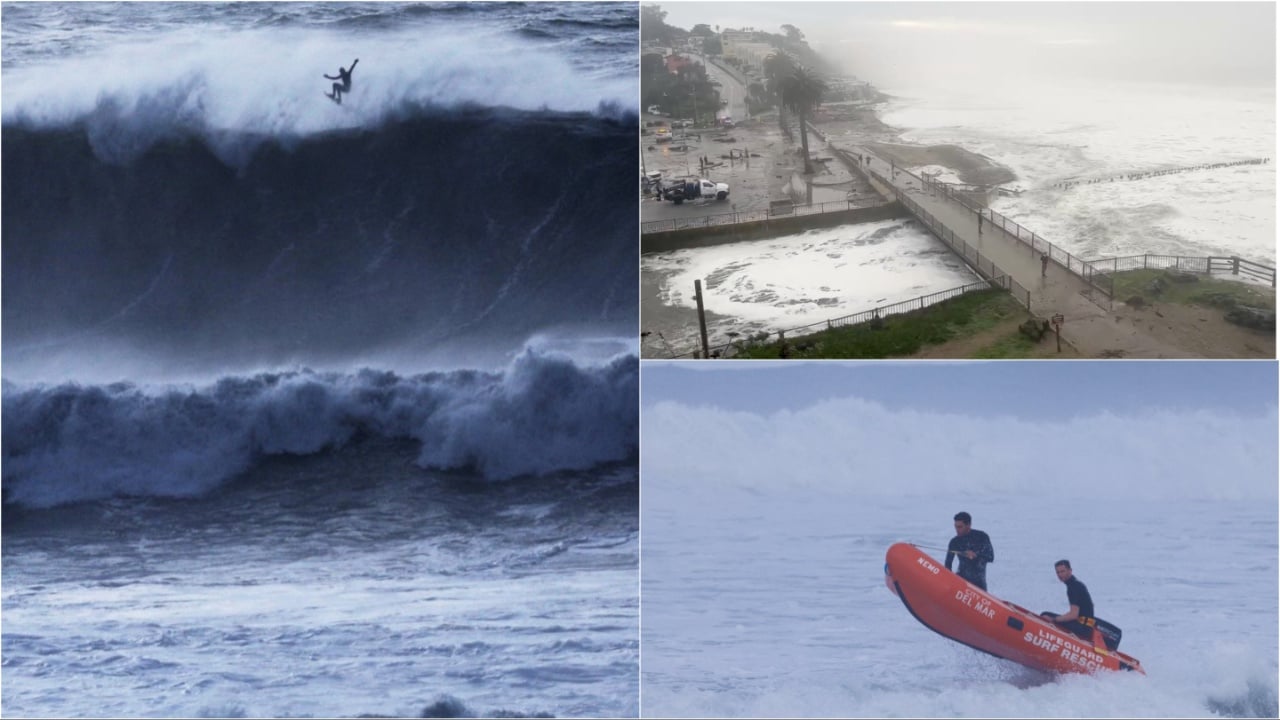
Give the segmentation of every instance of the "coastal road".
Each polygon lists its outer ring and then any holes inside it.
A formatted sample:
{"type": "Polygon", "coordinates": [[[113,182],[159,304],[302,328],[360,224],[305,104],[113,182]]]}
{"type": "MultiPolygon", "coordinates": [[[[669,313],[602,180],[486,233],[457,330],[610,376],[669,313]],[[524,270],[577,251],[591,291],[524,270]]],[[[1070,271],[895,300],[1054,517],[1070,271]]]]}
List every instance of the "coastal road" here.
{"type": "Polygon", "coordinates": [[[721,107],[717,114],[717,119],[729,116],[737,123],[748,118],[746,104],[747,90],[735,77],[713,63],[706,61],[705,66],[709,77],[720,83],[721,100],[727,100],[728,104],[721,107]]]}
{"type": "MultiPolygon", "coordinates": [[[[649,138],[641,138],[645,170],[663,172],[665,182],[699,175],[699,158],[705,156],[723,163],[723,156],[729,148],[760,151],[767,144],[757,134],[743,127],[729,131],[710,129],[675,129],[672,143],[656,144],[649,138]],[[729,144],[715,141],[733,135],[736,142],[729,144]]],[[[768,209],[770,196],[767,181],[764,177],[764,165],[757,163],[754,174],[739,162],[736,167],[719,167],[710,175],[713,180],[730,183],[732,193],[727,201],[699,200],[684,203],[678,206],[671,202],[661,202],[641,196],[641,222],[693,218],[737,212],[768,209]]],[[[716,118],[732,117],[736,124],[747,119],[747,90],[734,74],[699,56],[706,69],[708,77],[720,83],[719,93],[728,103],[717,111],[716,118]]]]}
{"type": "Polygon", "coordinates": [[[1101,307],[1089,299],[1088,295],[1096,292],[1085,280],[1056,262],[1050,262],[1042,277],[1040,252],[988,220],[979,221],[979,216],[972,210],[938,191],[931,192],[921,187],[920,181],[899,168],[895,177],[892,165],[864,147],[851,147],[852,154],[871,158],[870,168],[891,181],[895,189],[913,200],[1030,293],[1030,306],[1033,313],[1045,319],[1059,313],[1065,317],[1061,335],[1087,357],[1113,356],[1119,350],[1128,358],[1183,358],[1200,356],[1150,335],[1135,322],[1121,322],[1122,317],[1101,307]]]}

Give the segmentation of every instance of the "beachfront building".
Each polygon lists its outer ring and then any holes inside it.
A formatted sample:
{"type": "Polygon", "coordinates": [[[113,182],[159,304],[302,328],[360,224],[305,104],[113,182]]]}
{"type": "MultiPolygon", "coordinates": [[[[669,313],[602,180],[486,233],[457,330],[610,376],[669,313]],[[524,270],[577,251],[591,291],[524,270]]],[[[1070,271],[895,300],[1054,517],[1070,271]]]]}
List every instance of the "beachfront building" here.
{"type": "Polygon", "coordinates": [[[850,77],[830,78],[826,80],[827,90],[824,94],[825,102],[875,102],[878,98],[878,94],[869,82],[850,77]]]}
{"type": "Polygon", "coordinates": [[[720,33],[722,45],[726,54],[729,54],[733,48],[745,43],[750,43],[755,42],[755,32],[750,30],[736,30],[726,29],[720,33]]]}
{"type": "Polygon", "coordinates": [[[770,55],[779,52],[771,43],[758,41],[756,31],[726,30],[721,33],[722,55],[726,58],[734,58],[749,66],[757,68],[762,67],[764,59],[770,55]]]}

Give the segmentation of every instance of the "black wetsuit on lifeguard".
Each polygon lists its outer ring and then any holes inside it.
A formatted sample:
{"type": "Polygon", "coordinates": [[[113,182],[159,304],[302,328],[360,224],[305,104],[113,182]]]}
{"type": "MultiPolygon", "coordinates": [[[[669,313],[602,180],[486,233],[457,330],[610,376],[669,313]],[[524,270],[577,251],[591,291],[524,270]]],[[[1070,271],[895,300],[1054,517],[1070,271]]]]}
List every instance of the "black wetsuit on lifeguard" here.
{"type": "Polygon", "coordinates": [[[983,531],[971,529],[964,536],[958,535],[951,539],[945,563],[947,569],[951,571],[953,558],[959,558],[959,564],[956,574],[985,591],[987,587],[986,582],[986,565],[994,561],[994,551],[989,536],[983,531]],[[977,554],[973,560],[958,554],[970,550],[977,554]]]}
{"type": "Polygon", "coordinates": [[[1094,606],[1089,592],[1085,584],[1072,575],[1065,583],[1067,587],[1068,603],[1079,608],[1078,619],[1059,624],[1061,628],[1069,631],[1085,640],[1092,640],[1092,629],[1085,623],[1094,622],[1094,606]]]}

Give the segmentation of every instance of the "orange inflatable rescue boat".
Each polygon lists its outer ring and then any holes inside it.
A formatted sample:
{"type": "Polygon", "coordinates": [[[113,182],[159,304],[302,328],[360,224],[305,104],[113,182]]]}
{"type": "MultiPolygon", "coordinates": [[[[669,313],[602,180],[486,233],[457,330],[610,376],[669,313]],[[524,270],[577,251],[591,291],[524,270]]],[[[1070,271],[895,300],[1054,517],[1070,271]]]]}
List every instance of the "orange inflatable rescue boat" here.
{"type": "Polygon", "coordinates": [[[950,639],[986,653],[1042,671],[1091,673],[1101,670],[1124,670],[1145,673],[1138,660],[1117,650],[1109,650],[1101,633],[1095,629],[1093,642],[1082,639],[1022,607],[1000,599],[971,584],[913,545],[898,542],[890,547],[886,556],[886,584],[901,600],[913,617],[930,629],[950,639]]]}

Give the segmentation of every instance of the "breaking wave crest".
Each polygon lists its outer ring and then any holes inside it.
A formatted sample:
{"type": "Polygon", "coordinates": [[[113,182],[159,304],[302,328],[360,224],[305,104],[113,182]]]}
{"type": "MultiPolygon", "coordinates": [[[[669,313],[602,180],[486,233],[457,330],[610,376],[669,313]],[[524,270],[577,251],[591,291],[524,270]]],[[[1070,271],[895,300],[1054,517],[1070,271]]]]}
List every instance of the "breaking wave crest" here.
{"type": "Polygon", "coordinates": [[[582,469],[633,458],[637,450],[638,364],[634,355],[618,356],[603,364],[582,365],[563,355],[527,349],[502,372],[460,371],[430,373],[408,377],[385,371],[365,370],[348,374],[297,371],[225,378],[202,387],[150,387],[127,383],[87,386],[75,384],[21,386],[5,381],[3,397],[3,458],[5,503],[38,508],[118,496],[188,497],[203,494],[239,475],[264,458],[339,450],[359,437],[416,440],[420,445],[417,463],[425,468],[470,470],[492,481],[582,469]]]}

